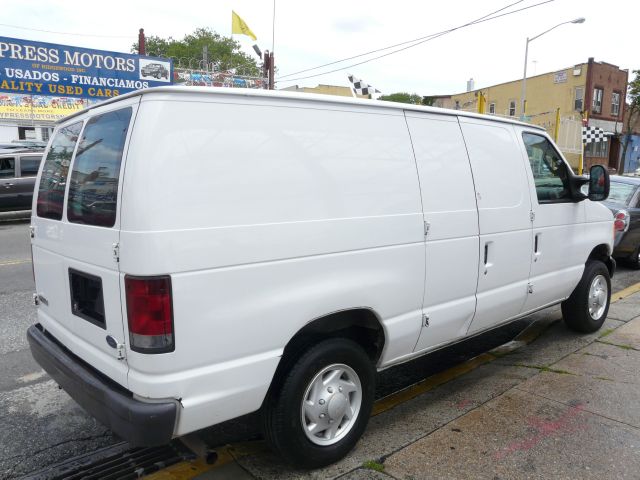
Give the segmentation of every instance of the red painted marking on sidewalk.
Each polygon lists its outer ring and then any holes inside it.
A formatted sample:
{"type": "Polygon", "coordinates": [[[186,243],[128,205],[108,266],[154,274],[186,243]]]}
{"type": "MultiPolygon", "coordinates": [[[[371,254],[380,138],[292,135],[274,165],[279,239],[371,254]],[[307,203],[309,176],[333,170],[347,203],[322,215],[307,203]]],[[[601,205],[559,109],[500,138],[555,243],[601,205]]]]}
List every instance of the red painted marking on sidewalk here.
{"type": "Polygon", "coordinates": [[[456,408],[460,410],[463,410],[468,406],[473,403],[472,400],[468,399],[466,399],[461,401],[456,404],[456,408]]]}
{"type": "Polygon", "coordinates": [[[524,440],[512,443],[494,455],[494,459],[499,460],[517,451],[525,451],[530,450],[546,438],[557,433],[571,433],[582,427],[581,425],[570,424],[578,414],[584,410],[584,406],[580,404],[574,407],[570,407],[560,418],[554,421],[550,421],[537,417],[532,417],[527,420],[528,424],[537,430],[537,433],[524,440]]]}

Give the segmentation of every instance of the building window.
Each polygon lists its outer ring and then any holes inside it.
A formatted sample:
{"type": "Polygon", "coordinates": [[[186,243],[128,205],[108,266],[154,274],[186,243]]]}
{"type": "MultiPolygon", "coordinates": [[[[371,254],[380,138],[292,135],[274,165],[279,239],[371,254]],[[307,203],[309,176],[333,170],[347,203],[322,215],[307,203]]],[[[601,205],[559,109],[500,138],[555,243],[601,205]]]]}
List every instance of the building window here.
{"type": "Polygon", "coordinates": [[[593,94],[592,111],[592,112],[596,114],[600,114],[602,111],[602,107],[603,89],[601,88],[594,88],[593,94]]]}
{"type": "Polygon", "coordinates": [[[516,115],[516,104],[515,100],[511,100],[509,103],[509,116],[513,117],[514,116],[516,115]]]}
{"type": "Polygon", "coordinates": [[[599,141],[601,142],[591,142],[585,145],[585,156],[591,157],[608,158],[608,146],[609,142],[599,141]]]}
{"type": "Polygon", "coordinates": [[[620,109],[620,98],[621,94],[618,92],[613,92],[612,95],[611,111],[611,115],[615,117],[618,117],[620,109]]]}
{"type": "Polygon", "coordinates": [[[490,103],[489,106],[489,113],[491,114],[495,114],[496,103],[490,103]]]}
{"type": "Polygon", "coordinates": [[[42,127],[41,129],[41,133],[42,141],[48,141],[50,137],[50,128],[46,127],[42,127]]]}
{"type": "Polygon", "coordinates": [[[36,132],[34,127],[18,127],[18,134],[19,140],[36,140],[36,132]]]}
{"type": "Polygon", "coordinates": [[[576,87],[575,89],[574,110],[577,111],[582,112],[584,108],[584,87],[576,87]]]}

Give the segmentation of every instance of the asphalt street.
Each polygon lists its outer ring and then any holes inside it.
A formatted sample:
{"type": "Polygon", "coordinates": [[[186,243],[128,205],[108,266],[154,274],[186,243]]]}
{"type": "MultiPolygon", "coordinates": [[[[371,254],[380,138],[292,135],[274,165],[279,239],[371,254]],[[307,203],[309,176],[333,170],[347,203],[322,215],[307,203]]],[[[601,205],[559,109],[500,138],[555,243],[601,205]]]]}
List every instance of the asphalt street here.
{"type": "MultiPolygon", "coordinates": [[[[39,367],[31,357],[25,337],[26,328],[36,320],[32,297],[34,290],[30,254],[28,222],[0,222],[0,318],[3,326],[0,341],[0,401],[3,407],[0,411],[0,421],[4,427],[0,430],[0,479],[17,478],[73,456],[89,452],[120,441],[73,402],[39,367]]],[[[531,322],[533,318],[526,318],[511,325],[380,373],[376,397],[380,398],[510,340],[531,322]]],[[[205,430],[201,435],[212,446],[255,437],[257,433],[255,418],[252,415],[205,430]]],[[[621,265],[611,285],[614,292],[640,281],[640,272],[621,265]]]]}

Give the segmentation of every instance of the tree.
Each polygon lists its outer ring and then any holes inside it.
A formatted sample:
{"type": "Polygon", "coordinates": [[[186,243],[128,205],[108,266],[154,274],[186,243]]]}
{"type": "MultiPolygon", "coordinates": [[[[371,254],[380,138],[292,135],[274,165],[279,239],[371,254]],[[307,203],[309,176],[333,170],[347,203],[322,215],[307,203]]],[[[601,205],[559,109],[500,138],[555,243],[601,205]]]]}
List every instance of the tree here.
{"type": "Polygon", "coordinates": [[[626,154],[631,138],[635,124],[640,121],[640,70],[633,71],[635,78],[628,83],[627,96],[628,104],[626,110],[626,121],[624,125],[624,132],[626,136],[623,147],[621,159],[624,165],[626,154]]]}
{"type": "Polygon", "coordinates": [[[420,105],[422,104],[423,97],[415,93],[411,94],[404,92],[400,92],[387,95],[385,95],[378,97],[378,100],[388,101],[411,104],[420,105]]]}
{"type": "MultiPolygon", "coordinates": [[[[236,69],[238,74],[253,76],[260,76],[260,68],[254,58],[240,51],[240,44],[231,38],[222,36],[208,28],[198,28],[192,33],[187,35],[181,40],[176,40],[171,37],[163,38],[156,36],[147,36],[145,42],[147,54],[151,56],[169,57],[173,58],[176,64],[183,67],[202,68],[203,51],[206,45],[207,51],[208,63],[214,63],[217,70],[225,70],[236,69]]],[[[132,53],[138,53],[138,42],[132,44],[132,53]]]]}

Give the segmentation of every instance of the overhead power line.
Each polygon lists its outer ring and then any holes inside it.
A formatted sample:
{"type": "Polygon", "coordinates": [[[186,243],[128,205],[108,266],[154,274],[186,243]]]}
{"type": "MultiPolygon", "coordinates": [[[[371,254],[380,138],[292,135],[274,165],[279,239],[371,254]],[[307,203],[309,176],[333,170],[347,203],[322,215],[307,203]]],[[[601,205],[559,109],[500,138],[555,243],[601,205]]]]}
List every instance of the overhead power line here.
{"type": "Polygon", "coordinates": [[[56,31],[40,29],[24,27],[20,26],[5,24],[0,23],[0,26],[17,29],[24,30],[41,32],[46,33],[50,33],[63,35],[78,36],[94,37],[109,38],[130,38],[136,35],[107,35],[95,34],[77,33],[56,31]]]}
{"type": "MultiPolygon", "coordinates": [[[[446,32],[450,32],[450,29],[444,31],[420,37],[410,40],[380,48],[363,53],[355,55],[314,67],[309,68],[281,76],[278,78],[284,78],[315,70],[350,60],[393,48],[413,43],[446,32]]],[[[519,0],[480,18],[481,19],[485,18],[500,12],[524,1],[525,0],[519,0]]]]}
{"type": "Polygon", "coordinates": [[[497,19],[506,16],[553,2],[554,0],[547,0],[498,15],[495,14],[524,1],[520,0],[479,18],[461,25],[416,39],[386,47],[332,62],[326,64],[279,77],[276,81],[285,82],[296,81],[325,75],[344,70],[376,60],[414,47],[461,29],[474,25],[497,19]],[[387,50],[394,47],[407,44],[411,44],[393,51],[352,64],[316,74],[289,79],[283,77],[290,76],[309,71],[316,70],[321,68],[364,56],[377,52],[387,50]]]}

